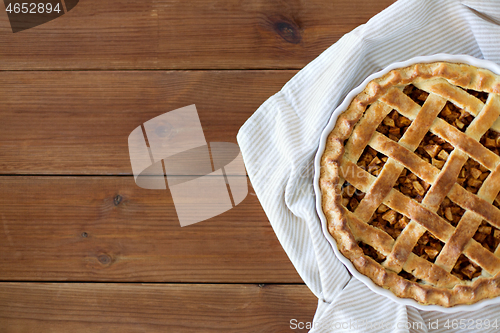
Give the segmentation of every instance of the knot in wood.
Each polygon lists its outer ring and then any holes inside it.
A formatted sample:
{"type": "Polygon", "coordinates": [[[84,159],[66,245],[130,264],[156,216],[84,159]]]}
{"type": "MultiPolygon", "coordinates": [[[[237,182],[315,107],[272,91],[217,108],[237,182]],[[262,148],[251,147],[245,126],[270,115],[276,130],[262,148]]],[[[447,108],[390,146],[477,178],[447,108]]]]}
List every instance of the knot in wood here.
{"type": "Polygon", "coordinates": [[[106,265],[110,263],[111,261],[111,257],[109,255],[105,254],[101,254],[98,256],[98,260],[101,264],[106,265]]]}
{"type": "Polygon", "coordinates": [[[116,195],[114,199],[114,205],[117,206],[121,203],[123,198],[122,197],[121,195],[116,195]]]}
{"type": "Polygon", "coordinates": [[[279,19],[274,22],[273,26],[275,31],[286,41],[293,44],[297,44],[301,42],[302,37],[301,35],[299,26],[293,22],[285,19],[279,19]]]}

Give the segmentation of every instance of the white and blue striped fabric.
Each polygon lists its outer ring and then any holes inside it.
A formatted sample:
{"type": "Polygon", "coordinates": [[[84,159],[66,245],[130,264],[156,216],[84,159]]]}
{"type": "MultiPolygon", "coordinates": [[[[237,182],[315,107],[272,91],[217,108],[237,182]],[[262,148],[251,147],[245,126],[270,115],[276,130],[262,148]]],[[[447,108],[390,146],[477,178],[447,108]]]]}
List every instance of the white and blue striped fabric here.
{"type": "Polygon", "coordinates": [[[375,294],[348,273],[347,269],[340,263],[322,232],[320,221],[315,210],[315,200],[312,186],[313,162],[321,133],[334,109],[340,104],[349,91],[356,87],[368,76],[392,63],[406,60],[413,57],[440,53],[465,54],[500,63],[500,1],[430,1],[400,0],[361,26],[348,33],[297,74],[276,94],[267,100],[243,126],[237,137],[251,182],[279,240],[301,277],[319,300],[312,332],[498,332],[500,329],[479,327],[487,319],[500,325],[500,306],[490,306],[476,312],[462,312],[451,314],[423,311],[397,304],[382,296],[375,294]],[[467,328],[453,328],[450,323],[465,320],[467,328]],[[471,325],[472,319],[480,324],[471,325]],[[444,326],[449,318],[449,327],[444,326]]]}

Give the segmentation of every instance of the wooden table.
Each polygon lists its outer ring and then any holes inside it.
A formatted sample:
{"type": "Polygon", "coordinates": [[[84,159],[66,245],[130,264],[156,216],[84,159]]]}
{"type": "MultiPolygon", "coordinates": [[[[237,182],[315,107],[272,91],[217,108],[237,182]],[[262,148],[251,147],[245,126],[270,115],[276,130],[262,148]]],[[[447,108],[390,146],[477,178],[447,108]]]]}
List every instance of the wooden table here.
{"type": "Polygon", "coordinates": [[[4,11],[0,24],[0,332],[289,332],[291,319],[306,322],[312,320],[318,301],[303,283],[281,247],[253,191],[240,205],[224,214],[198,224],[181,228],[169,192],[144,190],[134,184],[126,140],[133,129],[150,118],[186,105],[196,104],[207,141],[236,142],[237,131],[249,116],[299,70],[342,36],[389,5],[393,1],[347,0],[242,1],[116,0],[81,0],[77,7],[62,17],[40,26],[13,34],[4,11]]]}

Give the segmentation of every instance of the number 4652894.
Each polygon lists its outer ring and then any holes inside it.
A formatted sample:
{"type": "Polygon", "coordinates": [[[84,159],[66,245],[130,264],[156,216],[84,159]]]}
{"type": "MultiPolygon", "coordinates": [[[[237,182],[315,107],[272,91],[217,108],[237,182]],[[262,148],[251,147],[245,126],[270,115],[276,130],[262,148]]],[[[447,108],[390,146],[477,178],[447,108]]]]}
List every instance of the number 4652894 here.
{"type": "Polygon", "coordinates": [[[455,330],[459,328],[462,329],[486,329],[493,328],[498,329],[499,327],[497,320],[491,321],[487,319],[479,319],[475,320],[471,319],[465,320],[467,319],[454,319],[452,320],[448,319],[443,326],[446,328],[455,330]]]}
{"type": "Polygon", "coordinates": [[[50,3],[45,3],[47,4],[41,3],[9,3],[6,9],[7,13],[30,13],[35,14],[50,13],[55,12],[60,13],[61,10],[58,2],[55,7],[50,3]]]}

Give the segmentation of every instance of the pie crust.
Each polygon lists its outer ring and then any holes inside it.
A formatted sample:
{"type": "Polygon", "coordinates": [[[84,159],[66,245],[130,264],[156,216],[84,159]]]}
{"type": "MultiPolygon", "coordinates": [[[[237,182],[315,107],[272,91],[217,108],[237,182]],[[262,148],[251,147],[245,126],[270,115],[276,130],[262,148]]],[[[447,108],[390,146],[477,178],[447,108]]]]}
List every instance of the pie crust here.
{"type": "Polygon", "coordinates": [[[329,230],[342,254],[349,259],[360,273],[367,276],[376,284],[391,291],[398,297],[413,299],[422,304],[432,304],[449,307],[461,304],[470,304],[500,295],[500,195],[500,117],[500,77],[490,71],[465,64],[442,62],[433,62],[396,69],[370,82],[363,91],[354,98],[345,112],[338,117],[334,128],[327,138],[324,152],[321,158],[319,184],[322,195],[322,206],[329,230]]]}

